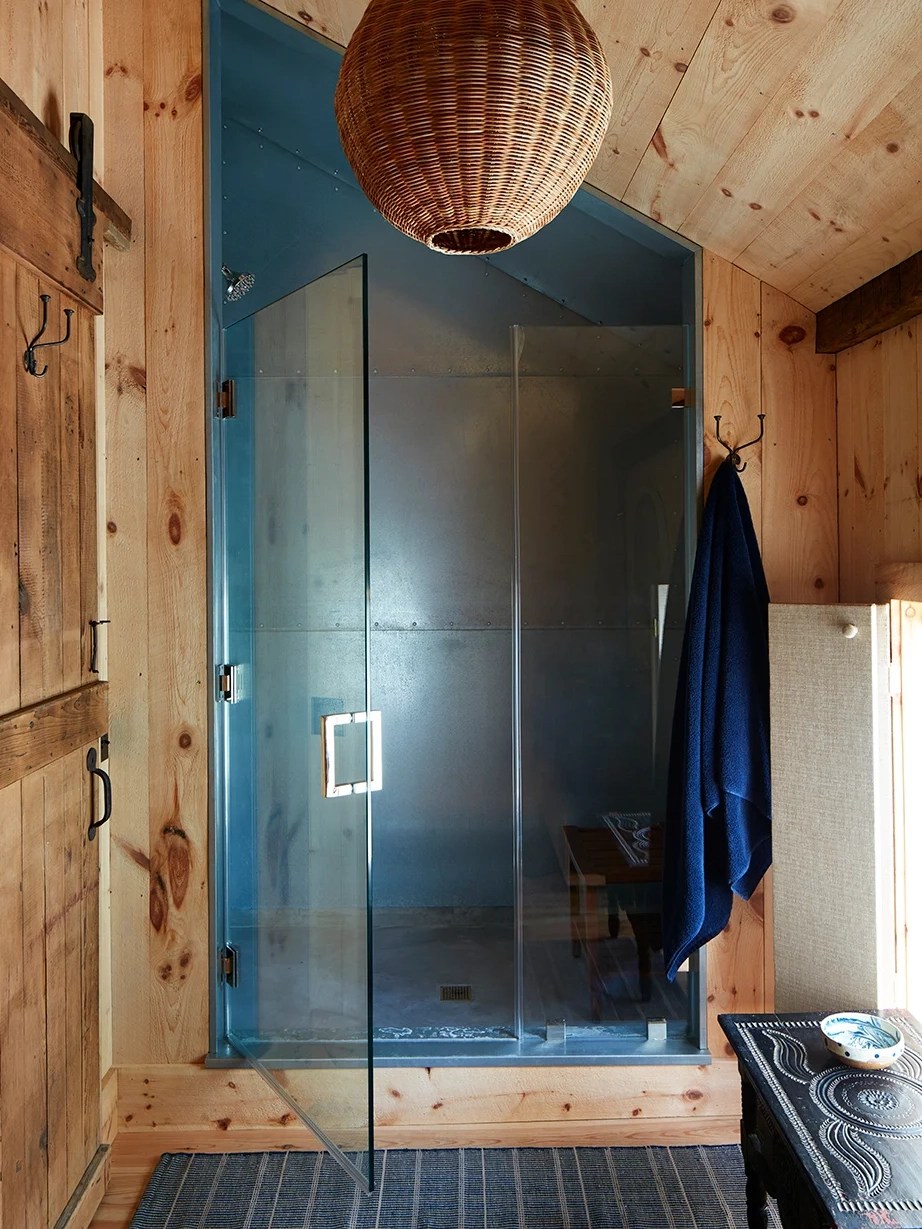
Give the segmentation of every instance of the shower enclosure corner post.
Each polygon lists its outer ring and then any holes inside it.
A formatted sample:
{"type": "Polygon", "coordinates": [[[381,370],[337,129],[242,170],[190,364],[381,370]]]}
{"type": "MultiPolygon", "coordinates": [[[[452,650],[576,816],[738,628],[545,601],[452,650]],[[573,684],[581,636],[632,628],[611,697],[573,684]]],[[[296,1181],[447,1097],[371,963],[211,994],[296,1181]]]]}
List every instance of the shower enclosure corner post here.
{"type": "MultiPolygon", "coordinates": [[[[218,483],[221,466],[222,436],[213,412],[215,391],[222,366],[222,282],[217,273],[221,264],[221,217],[222,171],[220,152],[221,112],[220,68],[221,60],[221,16],[215,0],[202,0],[203,27],[205,178],[204,206],[206,234],[205,287],[205,361],[206,453],[209,468],[206,477],[206,550],[207,554],[209,677],[214,678],[226,638],[226,606],[222,563],[224,554],[223,509],[218,483]]],[[[211,769],[208,775],[209,855],[209,1052],[206,1061],[225,1062],[232,1056],[226,1041],[225,996],[220,954],[225,928],[224,766],[227,756],[222,746],[223,726],[220,709],[212,703],[209,709],[208,753],[211,769]]]]}
{"type": "Polygon", "coordinates": [[[525,942],[524,925],[524,830],[521,742],[522,726],[522,690],[521,667],[522,651],[521,592],[521,532],[519,429],[519,364],[525,341],[525,329],[519,325],[512,325],[510,331],[512,354],[512,404],[511,427],[512,436],[513,560],[511,587],[512,713],[513,825],[514,941],[514,1035],[521,1043],[524,1033],[524,1000],[525,986],[524,963],[525,942]]]}

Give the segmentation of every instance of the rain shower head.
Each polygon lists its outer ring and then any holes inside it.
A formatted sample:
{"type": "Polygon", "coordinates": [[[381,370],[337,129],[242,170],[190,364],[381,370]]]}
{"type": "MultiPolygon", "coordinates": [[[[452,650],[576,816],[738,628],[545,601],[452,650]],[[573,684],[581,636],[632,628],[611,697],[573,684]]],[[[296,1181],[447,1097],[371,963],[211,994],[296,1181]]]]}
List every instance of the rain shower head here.
{"type": "Polygon", "coordinates": [[[255,278],[253,274],[242,272],[235,272],[226,265],[222,265],[222,273],[226,279],[225,300],[232,303],[239,301],[247,294],[254,284],[255,278]]]}

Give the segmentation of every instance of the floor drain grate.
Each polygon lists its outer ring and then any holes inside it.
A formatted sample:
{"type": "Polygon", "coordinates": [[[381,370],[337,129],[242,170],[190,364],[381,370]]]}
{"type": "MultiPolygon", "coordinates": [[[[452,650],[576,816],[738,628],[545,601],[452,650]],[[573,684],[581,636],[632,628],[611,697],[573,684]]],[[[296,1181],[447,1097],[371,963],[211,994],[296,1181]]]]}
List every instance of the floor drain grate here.
{"type": "Polygon", "coordinates": [[[473,1001],[473,989],[471,985],[455,984],[441,985],[439,988],[439,997],[442,1002],[473,1001]]]}

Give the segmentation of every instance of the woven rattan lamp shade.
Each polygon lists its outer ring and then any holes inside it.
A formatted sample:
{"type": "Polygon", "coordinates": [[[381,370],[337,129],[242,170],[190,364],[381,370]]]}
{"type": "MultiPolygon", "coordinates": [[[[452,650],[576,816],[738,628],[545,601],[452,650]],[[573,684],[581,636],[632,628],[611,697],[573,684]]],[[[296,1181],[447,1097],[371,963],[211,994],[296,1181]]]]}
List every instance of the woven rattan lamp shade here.
{"type": "Polygon", "coordinates": [[[389,222],[411,237],[441,252],[481,254],[503,250],[530,236],[553,219],[574,195],[598,154],[611,117],[612,90],[609,70],[597,37],[571,0],[371,0],[346,52],[335,97],[335,108],[344,149],[366,195],[389,222]]]}

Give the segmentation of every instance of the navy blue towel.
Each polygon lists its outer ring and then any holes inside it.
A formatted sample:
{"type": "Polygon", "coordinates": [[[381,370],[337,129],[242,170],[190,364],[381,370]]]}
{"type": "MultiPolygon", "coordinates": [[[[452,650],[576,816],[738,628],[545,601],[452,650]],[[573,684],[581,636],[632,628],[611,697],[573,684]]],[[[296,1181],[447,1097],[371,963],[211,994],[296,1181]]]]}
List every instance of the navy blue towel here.
{"type": "Polygon", "coordinates": [[[663,903],[664,953],[667,975],[672,981],[684,959],[723,930],[730,917],[733,892],[748,900],[771,863],[771,805],[769,725],[768,591],[748,504],[739,476],[729,458],[716,473],[703,516],[687,615],[672,734],[663,856],[663,903]]]}

